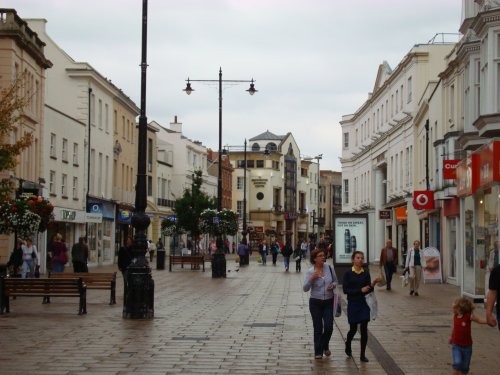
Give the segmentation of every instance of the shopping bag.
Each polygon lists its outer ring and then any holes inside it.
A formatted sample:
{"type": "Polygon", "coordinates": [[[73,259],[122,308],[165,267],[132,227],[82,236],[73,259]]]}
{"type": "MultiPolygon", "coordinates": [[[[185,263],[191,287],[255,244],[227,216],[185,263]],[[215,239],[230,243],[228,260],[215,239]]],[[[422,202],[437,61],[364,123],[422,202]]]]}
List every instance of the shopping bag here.
{"type": "Polygon", "coordinates": [[[341,298],[338,292],[335,289],[334,293],[333,304],[333,308],[334,316],[336,317],[340,317],[342,312],[341,303],[341,298]]]}
{"type": "Polygon", "coordinates": [[[262,258],[260,254],[257,259],[257,261],[260,265],[262,262],[262,258]]]}
{"type": "Polygon", "coordinates": [[[235,256],[235,261],[236,263],[240,263],[240,256],[238,255],[235,256]]]}
{"type": "Polygon", "coordinates": [[[372,292],[365,295],[365,297],[367,304],[370,309],[370,316],[371,320],[375,320],[377,318],[378,312],[378,307],[375,292],[372,291],[372,292]]]}
{"type": "Polygon", "coordinates": [[[377,286],[381,287],[386,286],[387,282],[385,272],[385,270],[383,266],[380,266],[379,269],[379,274],[380,280],[377,284],[377,286]]]}
{"type": "Polygon", "coordinates": [[[402,284],[402,287],[406,287],[408,285],[409,281],[409,277],[408,273],[405,273],[401,276],[400,276],[402,284]]]}

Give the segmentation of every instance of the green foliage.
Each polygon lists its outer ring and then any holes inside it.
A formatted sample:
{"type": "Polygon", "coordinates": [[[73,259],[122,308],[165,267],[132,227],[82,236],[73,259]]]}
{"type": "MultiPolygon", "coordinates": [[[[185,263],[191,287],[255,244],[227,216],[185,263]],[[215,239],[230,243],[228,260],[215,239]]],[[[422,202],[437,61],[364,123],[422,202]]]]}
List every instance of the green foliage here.
{"type": "Polygon", "coordinates": [[[209,209],[202,212],[200,219],[200,229],[202,233],[208,233],[212,235],[233,235],[237,233],[238,229],[238,217],[236,213],[232,211],[225,209],[219,212],[213,209],[209,209]]]}
{"type": "Polygon", "coordinates": [[[46,230],[48,222],[52,219],[53,205],[42,197],[34,196],[28,196],[17,199],[11,199],[4,197],[0,199],[0,234],[7,234],[16,233],[21,237],[27,238],[32,236],[37,232],[42,232],[46,230]]]}
{"type": "Polygon", "coordinates": [[[211,197],[201,191],[202,179],[202,175],[201,171],[196,171],[193,175],[193,182],[190,190],[186,189],[182,197],[176,201],[174,211],[176,214],[177,219],[176,224],[178,228],[190,233],[193,238],[197,239],[201,233],[199,226],[199,222],[201,214],[204,210],[215,207],[215,200],[211,197]]]}

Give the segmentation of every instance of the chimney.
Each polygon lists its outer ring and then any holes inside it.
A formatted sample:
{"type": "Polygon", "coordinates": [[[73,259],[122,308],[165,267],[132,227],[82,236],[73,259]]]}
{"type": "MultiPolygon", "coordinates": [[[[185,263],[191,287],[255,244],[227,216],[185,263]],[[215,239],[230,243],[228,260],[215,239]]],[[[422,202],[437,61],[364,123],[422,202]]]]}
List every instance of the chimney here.
{"type": "Polygon", "coordinates": [[[177,122],[177,115],[175,115],[174,118],[174,122],[171,122],[170,125],[170,129],[173,131],[180,133],[182,133],[182,123],[177,122]]]}

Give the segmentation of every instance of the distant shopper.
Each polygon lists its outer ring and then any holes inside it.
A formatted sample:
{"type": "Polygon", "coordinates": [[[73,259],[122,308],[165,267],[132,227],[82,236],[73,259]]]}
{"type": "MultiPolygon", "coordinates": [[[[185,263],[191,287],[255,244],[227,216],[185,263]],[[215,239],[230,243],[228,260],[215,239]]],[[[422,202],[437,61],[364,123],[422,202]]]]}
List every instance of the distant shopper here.
{"type": "Polygon", "coordinates": [[[24,241],[22,239],[18,239],[15,247],[10,255],[9,260],[7,263],[7,268],[9,269],[9,273],[10,277],[21,277],[20,271],[23,264],[23,253],[22,246],[24,245],[24,241]]]}
{"type": "Polygon", "coordinates": [[[422,276],[422,254],[420,248],[420,241],[414,240],[413,248],[408,251],[408,255],[406,261],[405,268],[409,271],[410,285],[410,295],[420,296],[418,292],[420,283],[422,276]]]}
{"type": "Polygon", "coordinates": [[[161,251],[165,250],[164,247],[164,245],[161,239],[162,238],[159,238],[157,244],[156,242],[156,247],[157,251],[161,251]]]}
{"type": "Polygon", "coordinates": [[[315,359],[322,359],[323,355],[329,357],[331,354],[329,347],[330,340],[333,332],[333,304],[334,290],[337,286],[338,282],[335,271],[332,267],[325,263],[325,255],[323,251],[319,250],[314,250],[311,254],[311,262],[313,266],[308,270],[305,276],[303,288],[304,292],[310,291],[309,308],[313,323],[314,337],[314,349],[315,359]]]}
{"type": "Polygon", "coordinates": [[[289,270],[290,258],[293,253],[293,249],[290,243],[290,242],[287,241],[284,246],[282,252],[282,254],[284,258],[285,271],[288,272],[289,270]]]}
{"type": "Polygon", "coordinates": [[[268,252],[266,240],[262,240],[261,244],[259,246],[259,252],[261,256],[262,261],[262,265],[266,266],[266,257],[268,252]]]}
{"type": "Polygon", "coordinates": [[[365,296],[373,291],[374,287],[381,279],[377,278],[372,282],[368,269],[363,267],[364,263],[364,254],[360,251],[354,251],[351,256],[353,267],[349,270],[345,272],[343,279],[343,290],[347,297],[348,304],[347,309],[347,316],[350,327],[345,344],[345,352],[347,356],[352,357],[352,352],[351,343],[357,331],[358,324],[360,325],[361,343],[360,360],[363,362],[368,362],[366,355],[366,348],[368,340],[368,332],[367,327],[370,320],[370,309],[366,301],[365,296]]]}
{"type": "Polygon", "coordinates": [[[304,238],[301,243],[302,258],[305,259],[307,256],[308,244],[306,240],[304,238]]]}
{"type": "Polygon", "coordinates": [[[486,324],[487,320],[473,315],[474,306],[471,301],[463,297],[455,300],[452,306],[453,312],[453,327],[451,337],[449,342],[452,346],[452,366],[454,371],[453,375],[466,374],[470,371],[469,370],[472,353],[472,346],[471,323],[473,321],[480,324],[486,324]]]}
{"type": "Polygon", "coordinates": [[[245,238],[243,238],[239,244],[238,247],[237,251],[240,261],[240,266],[242,266],[247,265],[246,261],[248,258],[248,252],[247,239],[245,238]]]}
{"type": "Polygon", "coordinates": [[[80,236],[78,242],[73,245],[71,251],[72,257],[73,269],[75,273],[88,273],[88,269],[87,262],[88,262],[89,250],[84,236],[80,236]]]}
{"type": "Polygon", "coordinates": [[[133,257],[132,247],[133,245],[133,239],[130,235],[126,240],[125,246],[120,247],[118,254],[118,267],[121,272],[123,277],[124,290],[124,294],[123,301],[124,299],[123,309],[124,313],[126,308],[126,303],[128,289],[128,285],[127,274],[129,265],[132,263],[133,257]]]}
{"type": "Polygon", "coordinates": [[[296,265],[296,272],[301,272],[301,265],[302,255],[301,246],[302,245],[298,244],[295,249],[292,256],[294,258],[296,265]]]}
{"type": "Polygon", "coordinates": [[[500,324],[497,323],[500,322],[500,265],[494,268],[490,274],[487,298],[486,312],[486,316],[488,324],[492,327],[496,326],[498,324],[500,330],[500,324]],[[496,302],[496,320],[493,313],[496,302]]]}
{"type": "Polygon", "coordinates": [[[67,253],[68,251],[65,243],[61,234],[57,233],[55,237],[54,241],[52,245],[52,272],[64,272],[64,266],[68,261],[68,257],[67,253]]]}
{"type": "Polygon", "coordinates": [[[381,251],[380,260],[380,265],[383,269],[385,273],[387,283],[386,288],[387,290],[391,290],[391,284],[393,275],[396,271],[396,269],[398,262],[398,254],[397,249],[392,246],[392,240],[387,240],[386,245],[381,251]]]}
{"type": "Polygon", "coordinates": [[[26,278],[29,272],[30,279],[31,278],[35,277],[35,264],[38,257],[38,253],[35,245],[33,245],[32,241],[29,237],[26,241],[26,243],[21,246],[23,253],[23,261],[21,275],[22,278],[26,278]]]}
{"type": "Polygon", "coordinates": [[[147,243],[148,243],[147,247],[147,251],[149,252],[150,263],[152,263],[154,258],[156,247],[152,240],[148,240],[147,243]]]}
{"type": "Polygon", "coordinates": [[[273,266],[276,266],[277,262],[277,257],[280,251],[280,246],[278,241],[276,240],[271,242],[270,251],[271,249],[272,260],[273,266]]]}

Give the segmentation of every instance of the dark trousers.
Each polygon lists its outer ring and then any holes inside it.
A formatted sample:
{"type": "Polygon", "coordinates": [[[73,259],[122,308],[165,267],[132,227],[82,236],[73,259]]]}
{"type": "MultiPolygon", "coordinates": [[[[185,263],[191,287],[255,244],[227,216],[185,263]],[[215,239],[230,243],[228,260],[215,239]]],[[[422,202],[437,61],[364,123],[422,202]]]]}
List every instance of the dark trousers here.
{"type": "MultiPolygon", "coordinates": [[[[367,331],[368,321],[365,321],[360,323],[361,345],[361,350],[360,357],[364,357],[365,355],[366,348],[368,339],[367,331]]],[[[351,348],[351,343],[357,331],[357,323],[353,324],[350,324],[350,329],[347,335],[347,338],[346,345],[350,352],[351,348]]]]}
{"type": "Polygon", "coordinates": [[[301,259],[300,259],[296,261],[296,272],[301,272],[301,259]]]}
{"type": "Polygon", "coordinates": [[[386,264],[384,266],[385,276],[386,274],[387,288],[390,289],[391,287],[392,278],[394,273],[395,271],[396,273],[396,267],[394,263],[392,262],[386,262],[386,264]]]}
{"type": "Polygon", "coordinates": [[[73,261],[73,269],[75,273],[88,273],[88,267],[86,263],[81,262],[77,261],[73,261]]]}
{"type": "Polygon", "coordinates": [[[276,265],[277,259],[277,257],[278,253],[276,252],[272,252],[272,261],[273,265],[276,265]]]}
{"type": "Polygon", "coordinates": [[[314,338],[314,349],[315,355],[323,355],[323,351],[329,350],[329,344],[333,331],[333,299],[322,300],[311,298],[309,300],[309,308],[313,322],[314,338]]]}

